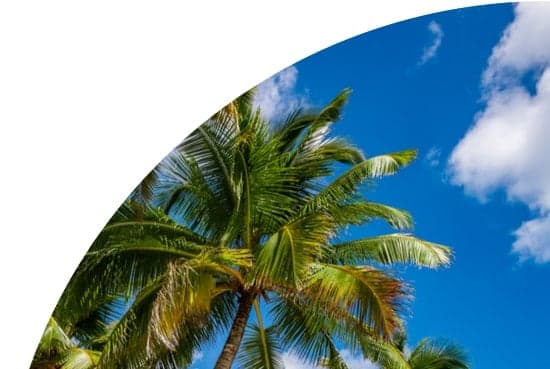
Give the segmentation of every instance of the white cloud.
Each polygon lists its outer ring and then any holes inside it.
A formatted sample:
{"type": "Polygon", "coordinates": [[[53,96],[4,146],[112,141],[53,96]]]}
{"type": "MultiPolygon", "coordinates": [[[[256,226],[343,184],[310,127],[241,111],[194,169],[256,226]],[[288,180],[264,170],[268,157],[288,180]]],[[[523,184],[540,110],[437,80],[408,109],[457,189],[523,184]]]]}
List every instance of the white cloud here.
{"type": "Polygon", "coordinates": [[[204,357],[204,353],[202,351],[198,350],[197,350],[193,352],[192,361],[194,362],[199,361],[204,357]]]}
{"type": "Polygon", "coordinates": [[[534,258],[536,262],[546,262],[550,260],[550,248],[548,242],[550,239],[550,216],[546,215],[529,221],[523,222],[521,226],[514,233],[517,238],[513,245],[513,250],[519,254],[522,260],[530,257],[534,258]]]}
{"type": "Polygon", "coordinates": [[[500,41],[494,48],[486,70],[483,77],[483,81],[486,86],[495,86],[493,84],[514,83],[521,74],[531,69],[546,65],[550,60],[550,48],[548,42],[548,35],[550,35],[550,4],[541,2],[534,2],[530,3],[520,3],[515,9],[515,19],[505,30],[500,41]]]}
{"type": "Polygon", "coordinates": [[[313,365],[304,363],[298,356],[291,352],[287,352],[282,354],[282,359],[285,369],[320,369],[320,367],[313,365]]]}
{"type": "Polygon", "coordinates": [[[287,68],[263,82],[257,88],[254,103],[255,107],[260,107],[262,114],[266,119],[274,119],[283,118],[294,110],[300,107],[304,107],[308,104],[306,97],[296,93],[295,88],[298,75],[298,71],[296,67],[292,66],[287,68]]]}
{"type": "MultiPolygon", "coordinates": [[[[197,350],[195,350],[194,352],[193,350],[192,363],[195,364],[200,361],[201,361],[204,356],[204,355],[203,351],[197,350]]],[[[197,367],[193,367],[193,369],[198,369],[197,367]]]]}
{"type": "MultiPolygon", "coordinates": [[[[358,355],[353,355],[350,350],[344,349],[340,351],[340,354],[347,365],[349,369],[379,369],[379,367],[373,363],[365,359],[358,355]]],[[[282,355],[282,358],[285,369],[322,369],[322,367],[309,364],[305,363],[297,356],[291,352],[287,352],[282,355]]]]}
{"type": "Polygon", "coordinates": [[[550,262],[550,160],[550,146],[548,142],[550,135],[550,44],[547,39],[550,32],[550,4],[534,3],[519,3],[515,9],[515,19],[507,28],[498,44],[494,48],[482,80],[486,104],[485,109],[475,116],[474,124],[454,149],[448,163],[453,183],[464,186],[466,191],[485,202],[493,191],[503,189],[510,201],[519,201],[527,205],[535,214],[535,219],[524,221],[514,233],[516,238],[512,250],[519,255],[521,260],[533,259],[537,262],[550,262]],[[529,72],[538,72],[535,91],[530,91],[521,81],[529,72]]]}
{"type": "Polygon", "coordinates": [[[430,148],[425,156],[425,159],[428,164],[432,167],[436,167],[440,164],[441,150],[440,148],[434,146],[430,148]]]}
{"type": "Polygon", "coordinates": [[[435,56],[438,50],[441,45],[444,34],[440,25],[436,21],[431,21],[428,26],[429,31],[432,33],[433,39],[430,45],[424,48],[423,54],[419,62],[420,66],[424,64],[435,56]]]}
{"type": "Polygon", "coordinates": [[[344,348],[340,353],[342,357],[346,363],[349,369],[380,369],[377,365],[365,359],[360,356],[354,355],[348,350],[344,348]]]}
{"type": "Polygon", "coordinates": [[[411,347],[406,344],[405,345],[403,349],[403,353],[406,359],[410,358],[410,356],[413,350],[411,347]]]}

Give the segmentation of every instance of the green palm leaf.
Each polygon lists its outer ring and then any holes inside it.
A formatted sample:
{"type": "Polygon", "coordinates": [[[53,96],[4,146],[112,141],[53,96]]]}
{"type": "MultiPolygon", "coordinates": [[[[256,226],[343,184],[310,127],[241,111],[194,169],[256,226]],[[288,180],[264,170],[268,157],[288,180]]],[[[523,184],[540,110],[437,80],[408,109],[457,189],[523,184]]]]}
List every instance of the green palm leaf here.
{"type": "Polygon", "coordinates": [[[179,331],[180,326],[191,320],[204,320],[208,318],[210,303],[216,292],[216,281],[213,275],[203,270],[193,268],[191,263],[174,263],[169,266],[163,285],[159,290],[153,303],[151,318],[149,325],[149,336],[162,344],[172,351],[176,348],[180,340],[179,331]]]}
{"type": "Polygon", "coordinates": [[[244,369],[282,369],[283,365],[281,355],[281,349],[278,344],[277,332],[275,327],[262,328],[255,324],[250,324],[247,328],[238,356],[239,366],[244,369]]]}
{"type": "Polygon", "coordinates": [[[272,284],[294,288],[298,288],[302,285],[310,264],[314,262],[330,236],[330,231],[334,226],[332,219],[324,214],[318,214],[299,219],[285,226],[269,238],[260,251],[255,262],[255,271],[251,275],[254,279],[254,283],[260,285],[268,285],[272,284]]]}
{"type": "Polygon", "coordinates": [[[425,241],[408,234],[389,234],[391,235],[378,236],[337,244],[332,247],[329,254],[329,259],[342,264],[361,262],[377,262],[382,264],[407,263],[413,264],[418,266],[435,267],[449,264],[451,252],[448,247],[425,241]]]}
{"type": "Polygon", "coordinates": [[[362,225],[375,219],[381,219],[385,221],[394,228],[400,230],[412,228],[412,216],[406,211],[386,205],[373,202],[363,201],[352,201],[354,202],[342,204],[336,207],[332,207],[330,210],[331,215],[337,221],[339,225],[345,226],[350,225],[362,225]]]}
{"type": "Polygon", "coordinates": [[[273,326],[277,327],[278,334],[281,344],[285,349],[294,353],[301,359],[310,364],[314,365],[322,361],[322,359],[329,356],[330,352],[330,346],[325,333],[327,320],[317,308],[317,305],[309,304],[302,302],[303,294],[294,298],[287,298],[279,297],[275,298],[271,306],[270,312],[273,317],[273,326]]]}
{"type": "Polygon", "coordinates": [[[396,347],[393,342],[387,340],[383,340],[378,337],[370,335],[361,335],[359,338],[360,345],[364,356],[384,369],[412,369],[412,368],[402,352],[396,347]]]}
{"type": "Polygon", "coordinates": [[[465,352],[458,346],[454,344],[442,341],[435,341],[427,339],[423,339],[417,346],[410,355],[409,362],[412,369],[469,369],[465,352]]]}
{"type": "Polygon", "coordinates": [[[337,308],[345,308],[374,331],[382,336],[389,337],[400,322],[397,312],[407,296],[405,292],[405,287],[401,281],[389,277],[383,272],[374,268],[357,266],[324,264],[317,265],[309,280],[306,288],[303,292],[316,300],[318,304],[323,304],[337,308]]]}
{"type": "Polygon", "coordinates": [[[337,206],[343,201],[350,198],[356,191],[358,186],[363,183],[368,179],[394,174],[401,168],[405,166],[415,159],[417,154],[416,150],[408,150],[399,152],[372,157],[356,164],[323,189],[319,194],[311,199],[302,209],[302,213],[306,213],[337,206]]]}
{"type": "Polygon", "coordinates": [[[239,272],[230,266],[236,266],[247,267],[250,262],[250,253],[246,250],[217,249],[203,254],[190,261],[170,263],[169,267],[153,304],[149,329],[149,336],[160,342],[170,350],[175,350],[180,341],[180,328],[191,321],[198,322],[210,319],[211,306],[215,297],[226,292],[233,291],[232,280],[243,281],[239,272]]]}
{"type": "Polygon", "coordinates": [[[273,302],[271,312],[282,344],[285,349],[295,354],[302,360],[311,365],[318,365],[332,367],[343,367],[344,363],[342,358],[334,343],[335,338],[344,343],[352,351],[362,351],[361,341],[362,337],[371,333],[369,329],[360,322],[346,310],[342,309],[334,310],[331,306],[316,304],[314,300],[310,300],[304,293],[290,298],[278,298],[273,302]]]}
{"type": "Polygon", "coordinates": [[[50,317],[40,340],[36,355],[41,356],[47,356],[53,353],[62,352],[71,348],[74,347],[74,344],[63,329],[59,325],[55,318],[50,317]]]}
{"type": "Polygon", "coordinates": [[[87,350],[85,349],[75,347],[67,351],[59,362],[61,369],[94,369],[98,363],[101,355],[100,351],[87,350]]]}
{"type": "Polygon", "coordinates": [[[323,367],[330,369],[349,369],[349,368],[344,360],[335,346],[331,341],[330,343],[330,353],[328,357],[323,359],[320,364],[323,367]]]}

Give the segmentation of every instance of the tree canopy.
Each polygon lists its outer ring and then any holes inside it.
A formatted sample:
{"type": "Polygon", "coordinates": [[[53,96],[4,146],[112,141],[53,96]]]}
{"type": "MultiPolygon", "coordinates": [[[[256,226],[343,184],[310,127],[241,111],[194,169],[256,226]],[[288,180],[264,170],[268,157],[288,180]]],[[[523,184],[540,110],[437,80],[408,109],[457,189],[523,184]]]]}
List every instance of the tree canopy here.
{"type": "MultiPolygon", "coordinates": [[[[340,369],[347,367],[339,353],[339,347],[346,347],[375,361],[387,356],[388,343],[403,326],[400,310],[410,296],[410,287],[387,268],[397,262],[432,268],[450,264],[451,251],[448,247],[421,239],[409,233],[413,224],[411,215],[404,210],[368,200],[360,189],[379,178],[397,173],[417,157],[414,149],[368,157],[358,148],[343,138],[331,136],[331,126],[340,119],[350,91],[345,89],[322,109],[295,112],[277,123],[266,121],[253,105],[253,91],[246,93],[225,107],[193,132],[148,175],[106,225],[85,256],[66,289],[53,315],[62,332],[71,331],[72,342],[86,345],[87,340],[78,338],[75,324],[84,318],[110,327],[102,337],[101,353],[94,357],[93,364],[97,369],[186,368],[192,363],[194,353],[222,337],[226,339],[215,367],[229,369],[235,362],[244,368],[282,369],[281,354],[290,349],[309,363],[340,369]],[[345,230],[351,226],[364,226],[375,219],[381,219],[395,229],[394,233],[359,239],[348,239],[345,230]]],[[[70,367],[60,365],[64,369],[88,369],[70,367]]]]}

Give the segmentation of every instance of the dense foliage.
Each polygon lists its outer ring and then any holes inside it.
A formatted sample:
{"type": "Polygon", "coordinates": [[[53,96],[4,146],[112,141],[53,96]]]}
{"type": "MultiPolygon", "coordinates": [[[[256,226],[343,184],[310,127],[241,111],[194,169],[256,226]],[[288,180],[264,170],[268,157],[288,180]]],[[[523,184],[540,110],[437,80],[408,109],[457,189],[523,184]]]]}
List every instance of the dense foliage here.
{"type": "Polygon", "coordinates": [[[388,368],[417,368],[414,352],[408,361],[391,341],[403,326],[400,309],[410,296],[406,283],[393,275],[386,266],[401,262],[432,268],[450,263],[450,249],[403,232],[412,228],[410,213],[363,197],[360,186],[383,176],[392,175],[415,159],[416,151],[410,150],[370,157],[342,138],[330,136],[331,125],[339,120],[350,91],[346,90],[319,111],[297,111],[278,124],[266,121],[252,104],[253,90],[237,99],[196,129],[152,172],[110,220],[87,253],[58,304],[33,363],[37,369],[47,356],[62,369],[86,369],[85,363],[100,369],[185,368],[193,362],[193,355],[222,337],[226,339],[215,367],[229,369],[234,362],[247,369],[281,369],[281,354],[290,349],[307,362],[332,368],[347,368],[338,350],[344,346],[388,368]],[[350,241],[343,232],[350,226],[364,226],[374,219],[382,219],[395,229],[395,233],[350,241]],[[61,353],[76,349],[84,350],[90,359],[77,365],[61,353]],[[47,339],[54,328],[60,339],[47,339]],[[88,326],[88,337],[81,336],[83,326],[88,326]]]}

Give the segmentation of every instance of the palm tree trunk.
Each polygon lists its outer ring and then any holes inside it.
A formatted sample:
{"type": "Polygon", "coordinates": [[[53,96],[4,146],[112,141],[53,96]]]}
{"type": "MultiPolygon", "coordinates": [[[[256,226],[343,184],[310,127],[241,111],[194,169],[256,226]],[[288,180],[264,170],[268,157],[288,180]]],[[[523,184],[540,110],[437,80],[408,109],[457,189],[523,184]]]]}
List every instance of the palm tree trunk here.
{"type": "Polygon", "coordinates": [[[239,306],[235,317],[228,337],[223,348],[222,352],[217,361],[214,369],[230,369],[238,351],[253,304],[255,297],[251,292],[243,292],[239,300],[239,306]]]}

